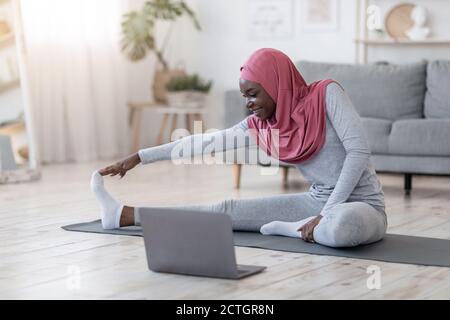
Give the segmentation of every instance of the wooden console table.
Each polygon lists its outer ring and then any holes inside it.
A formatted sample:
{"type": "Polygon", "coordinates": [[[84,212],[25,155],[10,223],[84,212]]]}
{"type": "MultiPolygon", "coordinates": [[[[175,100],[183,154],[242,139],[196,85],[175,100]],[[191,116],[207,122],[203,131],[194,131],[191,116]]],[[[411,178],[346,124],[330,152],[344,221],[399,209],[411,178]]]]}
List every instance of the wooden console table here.
{"type": "Polygon", "coordinates": [[[164,116],[158,133],[156,145],[161,145],[164,141],[164,136],[170,117],[172,117],[171,126],[169,134],[169,141],[170,139],[170,135],[176,128],[178,115],[185,118],[185,128],[191,132],[192,132],[192,125],[193,121],[203,121],[203,128],[207,127],[204,122],[203,116],[206,112],[205,108],[177,108],[158,103],[148,102],[128,102],[129,116],[129,120],[132,130],[132,141],[131,152],[136,152],[139,150],[140,134],[142,118],[142,112],[144,108],[152,109],[164,116]]]}

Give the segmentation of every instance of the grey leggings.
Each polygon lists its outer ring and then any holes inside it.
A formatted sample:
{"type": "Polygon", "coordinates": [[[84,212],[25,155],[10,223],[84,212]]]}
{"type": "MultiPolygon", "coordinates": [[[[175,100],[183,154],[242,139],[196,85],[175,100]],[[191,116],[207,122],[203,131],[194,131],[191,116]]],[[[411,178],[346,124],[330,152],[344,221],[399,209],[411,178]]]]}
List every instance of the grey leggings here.
{"type": "MultiPolygon", "coordinates": [[[[276,220],[281,221],[295,222],[311,216],[318,216],[325,203],[314,199],[308,192],[297,194],[288,194],[250,199],[231,199],[212,204],[202,205],[176,206],[171,208],[225,213],[230,215],[234,230],[259,232],[262,225],[276,220]]],[[[385,212],[377,209],[365,202],[346,202],[335,206],[332,212],[324,216],[314,230],[314,238],[317,243],[332,247],[349,247],[376,242],[384,236],[387,226],[387,220],[385,212]]],[[[145,214],[146,208],[135,208],[135,222],[139,224],[139,214],[145,214]]]]}

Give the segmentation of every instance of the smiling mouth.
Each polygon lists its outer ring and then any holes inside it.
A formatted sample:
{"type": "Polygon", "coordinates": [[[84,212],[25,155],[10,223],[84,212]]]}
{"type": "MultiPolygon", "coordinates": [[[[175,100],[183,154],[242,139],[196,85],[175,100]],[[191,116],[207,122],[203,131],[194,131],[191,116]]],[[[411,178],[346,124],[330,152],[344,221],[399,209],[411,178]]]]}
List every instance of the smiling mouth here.
{"type": "Polygon", "coordinates": [[[260,110],[262,110],[262,108],[258,108],[251,111],[254,113],[259,113],[260,110]]]}

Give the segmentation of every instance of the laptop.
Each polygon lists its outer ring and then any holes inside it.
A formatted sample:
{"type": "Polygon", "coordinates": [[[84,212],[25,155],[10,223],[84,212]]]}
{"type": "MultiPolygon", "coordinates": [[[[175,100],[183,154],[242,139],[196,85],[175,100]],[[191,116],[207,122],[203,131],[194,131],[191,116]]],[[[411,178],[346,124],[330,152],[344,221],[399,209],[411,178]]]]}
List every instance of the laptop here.
{"type": "Polygon", "coordinates": [[[168,208],[141,208],[140,215],[149,270],[157,272],[162,272],[229,279],[240,279],[260,272],[267,267],[262,266],[246,265],[236,265],[231,219],[227,214],[168,208]]]}

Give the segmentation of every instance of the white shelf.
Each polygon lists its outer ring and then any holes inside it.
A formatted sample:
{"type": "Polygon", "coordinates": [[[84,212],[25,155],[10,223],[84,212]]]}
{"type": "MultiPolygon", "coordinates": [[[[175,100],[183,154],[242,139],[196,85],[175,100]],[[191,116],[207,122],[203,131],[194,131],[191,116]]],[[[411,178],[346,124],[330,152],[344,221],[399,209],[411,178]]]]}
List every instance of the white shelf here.
{"type": "Polygon", "coordinates": [[[203,114],[207,113],[207,112],[206,108],[202,107],[171,107],[168,106],[164,107],[160,107],[156,108],[157,113],[168,114],[203,114]]]}
{"type": "Polygon", "coordinates": [[[4,92],[6,91],[20,86],[20,79],[15,79],[10,81],[1,83],[0,81],[0,93],[4,92]]]}
{"type": "Polygon", "coordinates": [[[0,134],[8,135],[12,135],[20,133],[25,132],[26,129],[25,124],[23,120],[17,120],[6,124],[0,125],[0,134]]]}
{"type": "Polygon", "coordinates": [[[15,40],[14,34],[11,33],[11,34],[5,36],[1,36],[0,39],[0,48],[2,48],[14,44],[15,40]]]}
{"type": "Polygon", "coordinates": [[[430,39],[419,40],[399,39],[355,39],[354,41],[357,43],[368,45],[450,45],[450,39],[434,39],[430,38],[430,39]]]}

